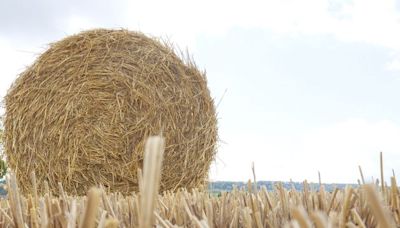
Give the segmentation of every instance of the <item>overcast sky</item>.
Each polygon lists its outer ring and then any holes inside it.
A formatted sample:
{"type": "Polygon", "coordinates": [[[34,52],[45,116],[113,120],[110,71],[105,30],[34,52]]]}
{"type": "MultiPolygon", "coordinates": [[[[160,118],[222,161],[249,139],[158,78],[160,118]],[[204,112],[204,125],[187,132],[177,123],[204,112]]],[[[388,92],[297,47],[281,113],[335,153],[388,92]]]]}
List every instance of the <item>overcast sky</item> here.
{"type": "Polygon", "coordinates": [[[38,55],[45,50],[48,44],[85,29],[98,28],[126,28],[169,39],[182,49],[188,48],[199,67],[206,69],[211,92],[216,101],[222,100],[218,107],[220,137],[222,141],[210,174],[211,180],[234,180],[245,181],[251,177],[251,162],[255,162],[257,180],[301,181],[305,179],[316,182],[320,170],[323,182],[336,182],[355,183],[359,177],[357,165],[362,165],[366,178],[379,177],[379,152],[384,151],[385,171],[388,176],[392,168],[399,172],[400,160],[400,1],[390,0],[297,0],[195,1],[104,1],[0,0],[0,97],[4,96],[17,75],[33,62],[38,55]]]}

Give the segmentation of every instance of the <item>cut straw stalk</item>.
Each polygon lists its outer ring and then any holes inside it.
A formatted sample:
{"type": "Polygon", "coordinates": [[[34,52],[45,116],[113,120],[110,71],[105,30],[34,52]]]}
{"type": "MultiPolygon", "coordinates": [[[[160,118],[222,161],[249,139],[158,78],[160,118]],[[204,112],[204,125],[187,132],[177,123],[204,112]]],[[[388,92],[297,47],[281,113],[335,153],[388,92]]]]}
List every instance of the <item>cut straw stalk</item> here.
{"type": "MultiPolygon", "coordinates": [[[[298,209],[305,207],[304,192],[293,189],[288,192],[280,183],[270,193],[265,188],[261,188],[255,193],[236,189],[219,197],[210,196],[209,192],[196,190],[190,191],[182,189],[175,193],[169,192],[159,195],[153,191],[156,187],[146,187],[149,179],[145,173],[150,173],[144,167],[143,178],[143,190],[139,193],[133,193],[127,197],[117,193],[105,193],[100,197],[90,192],[87,197],[68,196],[64,198],[38,195],[39,206],[35,209],[32,197],[26,198],[16,190],[9,190],[9,199],[0,199],[0,227],[20,227],[17,221],[18,213],[16,201],[19,196],[22,214],[19,224],[35,227],[52,228],[64,227],[73,228],[78,224],[82,227],[86,226],[91,227],[95,226],[100,227],[185,227],[281,227],[288,223],[294,227],[307,227],[312,222],[315,227],[328,227],[337,228],[340,222],[348,227],[377,227],[392,227],[400,225],[399,221],[391,218],[396,216],[396,207],[383,201],[376,196],[372,196],[363,188],[353,188],[351,195],[349,190],[336,189],[333,193],[328,191],[324,194],[327,202],[335,197],[333,205],[328,214],[328,208],[315,210],[310,207],[310,212],[298,209]],[[153,192],[152,197],[145,194],[153,192]],[[143,203],[147,198],[150,203],[143,203]],[[64,203],[69,206],[63,208],[64,203]],[[103,203],[92,203],[98,201],[103,203]],[[344,216],[350,212],[349,216],[344,216]]],[[[310,188],[307,194],[310,199],[315,199],[322,195],[317,190],[310,188]]],[[[249,188],[253,190],[251,183],[249,188]]],[[[373,184],[371,188],[377,188],[373,184]]],[[[375,190],[375,194],[381,194],[375,190]]]]}
{"type": "Polygon", "coordinates": [[[143,178],[142,183],[143,185],[140,192],[141,196],[140,201],[141,210],[139,222],[139,226],[145,228],[151,228],[154,224],[154,210],[159,189],[160,180],[161,176],[161,170],[165,143],[163,138],[159,136],[153,136],[147,139],[144,156],[143,178]]]}
{"type": "Polygon", "coordinates": [[[396,227],[394,222],[392,218],[386,210],[382,204],[383,201],[376,190],[374,185],[364,185],[363,188],[366,193],[367,201],[378,224],[381,228],[383,228],[396,227]]]}
{"type": "Polygon", "coordinates": [[[348,218],[352,204],[351,206],[351,199],[353,195],[353,190],[351,187],[347,186],[345,190],[345,196],[343,206],[341,213],[340,222],[340,228],[345,228],[348,221],[348,218]]]}
{"type": "Polygon", "coordinates": [[[95,220],[98,209],[100,202],[101,196],[101,192],[100,190],[96,188],[92,188],[88,193],[88,198],[85,211],[81,225],[78,227],[83,228],[93,228],[95,225],[96,220],[95,220]]]}
{"type": "Polygon", "coordinates": [[[304,208],[300,207],[294,207],[296,208],[292,208],[292,214],[293,218],[297,221],[300,227],[301,228],[311,228],[312,226],[312,225],[308,216],[304,208]]]}
{"type": "Polygon", "coordinates": [[[76,227],[77,210],[77,204],[75,199],[73,199],[71,204],[71,208],[69,213],[68,214],[68,219],[67,228],[72,228],[76,227]]]}
{"type": "MultiPolygon", "coordinates": [[[[161,169],[156,165],[161,159],[152,159],[145,155],[144,167],[141,183],[141,192],[124,196],[119,193],[105,193],[98,196],[91,191],[86,198],[68,195],[61,197],[54,197],[49,194],[43,195],[38,194],[38,206],[35,206],[34,197],[30,196],[26,197],[20,193],[13,172],[7,177],[8,193],[8,198],[0,199],[0,227],[32,227],[55,228],[63,227],[72,228],[77,226],[100,227],[146,227],[230,227],[234,228],[248,227],[307,227],[311,221],[316,228],[325,227],[337,228],[344,225],[348,227],[400,227],[400,221],[398,214],[398,190],[394,176],[391,180],[391,187],[386,185],[386,190],[387,199],[383,199],[379,190],[381,186],[371,185],[353,188],[348,188],[344,191],[336,188],[334,192],[325,191],[322,187],[319,191],[304,185],[308,189],[300,192],[295,189],[286,190],[280,182],[270,191],[263,187],[254,192],[252,182],[248,183],[248,191],[235,189],[228,193],[222,193],[221,197],[211,196],[209,192],[196,190],[188,191],[182,188],[177,192],[166,192],[160,195],[154,190],[159,182],[157,178],[161,169]],[[330,202],[329,207],[318,207],[318,200],[330,202]],[[307,204],[310,211],[302,210],[307,204]],[[159,171],[148,170],[149,166],[159,171]],[[102,198],[102,203],[96,203],[102,198]],[[149,183],[154,185],[147,187],[149,183]]],[[[159,148],[150,142],[146,148],[159,148]]],[[[60,186],[58,195],[63,196],[63,188],[60,186]]]]}
{"type": "Polygon", "coordinates": [[[10,195],[10,201],[11,205],[10,206],[13,212],[14,218],[14,222],[19,228],[25,227],[26,224],[23,220],[22,210],[21,205],[21,201],[19,193],[19,190],[17,182],[15,173],[11,173],[9,177],[9,186],[10,192],[9,197],[10,195]]]}
{"type": "Polygon", "coordinates": [[[366,227],[363,220],[362,220],[360,216],[355,208],[353,208],[352,210],[351,208],[351,213],[354,218],[355,221],[360,228],[366,228],[366,227]]]}
{"type": "Polygon", "coordinates": [[[365,185],[365,180],[362,170],[361,166],[360,165],[358,166],[361,179],[363,185],[364,183],[365,185]]]}
{"type": "Polygon", "coordinates": [[[328,227],[328,221],[327,217],[325,213],[321,211],[317,211],[313,213],[312,212],[311,216],[310,216],[316,228],[324,228],[328,227]]]}
{"type": "Polygon", "coordinates": [[[384,153],[380,152],[380,166],[381,182],[381,190],[384,197],[385,195],[385,184],[384,180],[383,161],[383,154],[384,153]]]}

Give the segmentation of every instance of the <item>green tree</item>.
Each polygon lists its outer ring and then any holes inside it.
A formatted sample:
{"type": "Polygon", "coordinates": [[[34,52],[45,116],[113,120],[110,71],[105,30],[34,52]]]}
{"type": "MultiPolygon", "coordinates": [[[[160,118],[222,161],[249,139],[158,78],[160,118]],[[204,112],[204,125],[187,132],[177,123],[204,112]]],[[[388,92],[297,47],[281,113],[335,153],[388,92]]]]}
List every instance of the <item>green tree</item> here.
{"type": "Polygon", "coordinates": [[[2,121],[2,119],[0,116],[0,178],[4,177],[4,176],[7,172],[7,165],[4,159],[3,148],[3,139],[4,133],[2,121]]]}

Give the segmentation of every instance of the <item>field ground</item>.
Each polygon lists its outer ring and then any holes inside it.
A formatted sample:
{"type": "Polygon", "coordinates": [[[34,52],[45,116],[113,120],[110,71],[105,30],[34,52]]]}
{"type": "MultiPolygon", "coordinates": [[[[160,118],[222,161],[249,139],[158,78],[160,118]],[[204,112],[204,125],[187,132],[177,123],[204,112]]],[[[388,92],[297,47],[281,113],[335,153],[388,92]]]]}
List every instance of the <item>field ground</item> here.
{"type": "MultiPolygon", "coordinates": [[[[364,185],[354,188],[349,186],[344,189],[337,188],[332,192],[326,191],[324,185],[314,190],[305,181],[303,190],[285,189],[282,183],[277,183],[272,190],[268,190],[264,187],[256,189],[254,183],[249,182],[246,188],[240,190],[235,188],[230,192],[222,192],[218,197],[205,191],[179,189],[177,192],[165,192],[159,195],[154,193],[152,185],[147,188],[144,180],[141,192],[127,196],[116,193],[107,193],[101,188],[94,188],[90,190],[87,196],[80,197],[67,195],[61,187],[57,197],[48,192],[42,196],[38,196],[33,191],[31,195],[24,196],[20,193],[16,182],[15,175],[11,174],[6,188],[10,189],[7,199],[0,199],[0,227],[155,227],[199,227],[203,228],[210,227],[332,227],[389,227],[400,226],[400,195],[397,187],[370,185],[364,185]]],[[[397,186],[394,176],[391,181],[392,186],[397,186]]]]}
{"type": "MultiPolygon", "coordinates": [[[[278,227],[308,228],[337,227],[341,228],[350,227],[400,227],[400,195],[395,176],[391,177],[390,185],[366,184],[360,167],[360,184],[356,186],[348,186],[344,189],[336,188],[332,191],[327,191],[325,185],[321,184],[316,188],[305,181],[301,190],[297,189],[293,183],[290,188],[285,188],[282,183],[276,183],[270,190],[265,187],[257,188],[256,182],[249,181],[244,189],[233,188],[231,192],[223,192],[217,195],[206,191],[180,189],[175,192],[158,192],[160,182],[163,150],[161,145],[163,141],[161,137],[151,137],[148,144],[149,148],[145,154],[143,172],[138,169],[139,192],[124,196],[119,193],[113,193],[107,192],[101,187],[90,189],[86,196],[76,196],[68,195],[60,184],[55,196],[48,189],[43,195],[39,195],[35,190],[27,195],[22,195],[18,187],[15,174],[9,173],[7,181],[8,196],[0,200],[0,227],[64,227],[68,228],[77,227],[109,227],[138,227],[142,228],[159,227],[190,227],[209,228],[230,227],[234,228],[243,227],[247,228],[278,227]]],[[[38,189],[34,173],[31,174],[33,189],[38,189]]],[[[380,183],[385,183],[382,176],[380,183]]],[[[381,153],[381,171],[382,169],[382,157],[381,153]]]]}

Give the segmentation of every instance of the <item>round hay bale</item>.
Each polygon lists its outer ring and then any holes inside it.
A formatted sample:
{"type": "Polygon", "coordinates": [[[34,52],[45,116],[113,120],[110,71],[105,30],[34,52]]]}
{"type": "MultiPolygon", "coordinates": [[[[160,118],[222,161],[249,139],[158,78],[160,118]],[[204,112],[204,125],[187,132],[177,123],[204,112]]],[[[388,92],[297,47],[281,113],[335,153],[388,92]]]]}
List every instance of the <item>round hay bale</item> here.
{"type": "MultiPolygon", "coordinates": [[[[192,61],[179,58],[171,46],[137,32],[122,30],[102,30],[86,31],[66,38],[50,45],[49,49],[39,56],[35,63],[24,71],[13,84],[5,98],[5,149],[9,166],[16,172],[19,184],[24,192],[32,191],[30,173],[35,171],[38,184],[48,182],[51,191],[57,192],[59,181],[63,186],[65,191],[71,194],[84,195],[90,186],[101,184],[113,191],[127,193],[138,190],[137,170],[142,167],[145,140],[148,136],[163,133],[166,141],[160,190],[172,190],[182,187],[193,188],[203,184],[207,177],[210,164],[215,156],[217,137],[217,123],[215,107],[209,91],[204,73],[199,71],[192,61]]],[[[38,185],[39,191],[44,192],[43,184],[38,185]]]]}

